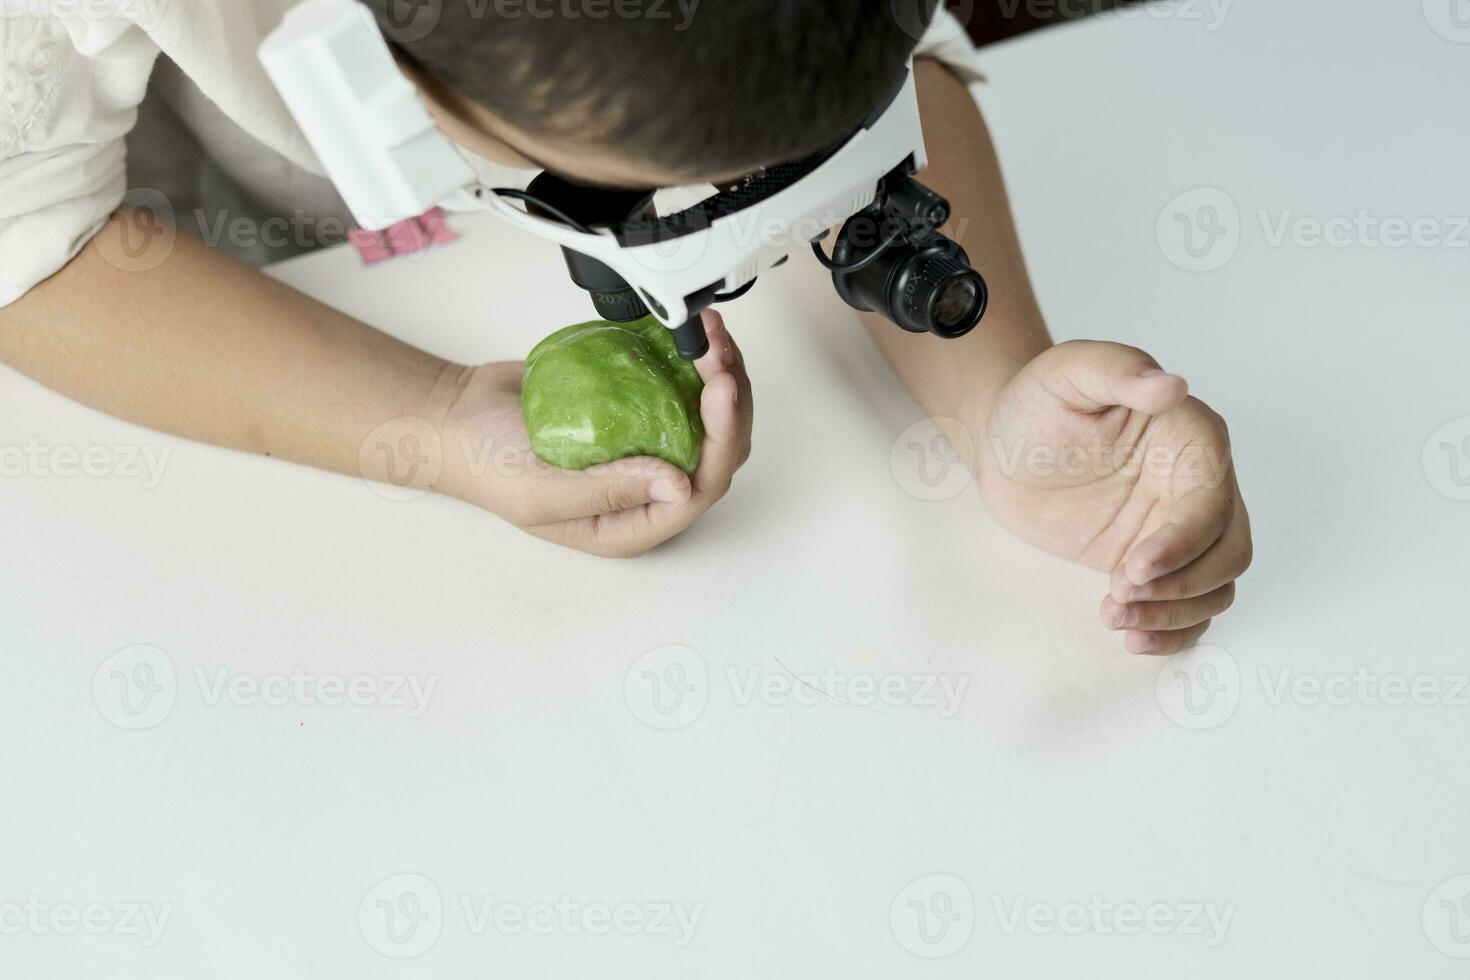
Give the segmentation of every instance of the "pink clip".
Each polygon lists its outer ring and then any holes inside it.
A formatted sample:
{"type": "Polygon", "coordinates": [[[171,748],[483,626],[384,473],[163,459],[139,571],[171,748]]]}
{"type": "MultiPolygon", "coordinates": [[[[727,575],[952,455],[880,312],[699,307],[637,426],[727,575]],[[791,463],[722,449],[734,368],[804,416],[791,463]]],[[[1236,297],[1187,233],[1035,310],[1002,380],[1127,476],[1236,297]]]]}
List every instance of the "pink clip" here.
{"type": "Polygon", "coordinates": [[[420,252],[430,243],[431,239],[421,226],[417,223],[417,219],[409,219],[389,227],[384,234],[386,241],[396,255],[410,255],[420,252]]]}
{"type": "Polygon", "coordinates": [[[392,257],[394,253],[386,241],[382,232],[371,231],[359,228],[355,228],[348,231],[348,239],[357,249],[365,264],[372,265],[392,257]]]}
{"type": "Polygon", "coordinates": [[[349,231],[349,240],[358,250],[365,264],[372,265],[397,255],[410,255],[419,253],[434,245],[444,245],[455,241],[460,237],[447,223],[442,209],[435,207],[421,216],[398,223],[380,232],[355,229],[349,231]]]}
{"type": "Polygon", "coordinates": [[[460,237],[448,224],[441,208],[435,207],[417,220],[429,235],[433,243],[441,245],[452,243],[460,237]]]}

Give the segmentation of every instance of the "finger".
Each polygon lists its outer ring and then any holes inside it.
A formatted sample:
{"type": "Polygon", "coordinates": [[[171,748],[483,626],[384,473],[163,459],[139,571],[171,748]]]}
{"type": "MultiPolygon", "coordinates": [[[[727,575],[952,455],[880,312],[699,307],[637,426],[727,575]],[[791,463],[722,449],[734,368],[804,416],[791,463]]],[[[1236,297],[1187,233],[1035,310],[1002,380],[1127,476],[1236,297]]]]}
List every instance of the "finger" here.
{"type": "Polygon", "coordinates": [[[706,329],[710,337],[711,351],[698,365],[706,380],[701,402],[701,416],[705,431],[702,454],[693,479],[696,494],[703,498],[707,506],[723,496],[731,484],[734,474],[748,457],[753,419],[749,382],[739,349],[730,335],[721,316],[713,311],[706,311],[706,329]]]}
{"type": "Polygon", "coordinates": [[[1176,601],[1118,603],[1109,596],[1104,598],[1100,611],[1100,618],[1106,627],[1114,630],[1173,631],[1191,627],[1224,613],[1233,603],[1237,589],[1233,582],[1205,595],[1176,601]]]}
{"type": "Polygon", "coordinates": [[[1129,632],[1125,634],[1125,648],[1129,652],[1135,654],[1162,656],[1174,654],[1196,643],[1204,634],[1210,625],[1210,619],[1184,630],[1170,631],[1145,631],[1129,632]]]}
{"type": "Polygon", "coordinates": [[[730,334],[721,319],[720,323],[733,356],[734,363],[731,367],[731,372],[737,383],[736,402],[741,424],[738,439],[741,449],[741,453],[737,466],[745,463],[750,455],[753,427],[754,409],[752,388],[743,353],[738,343],[730,334]]]}
{"type": "Polygon", "coordinates": [[[748,441],[752,427],[753,409],[751,402],[751,387],[742,352],[730,333],[722,315],[713,309],[704,311],[703,318],[711,350],[695,364],[706,384],[710,384],[719,374],[727,372],[734,376],[737,383],[736,400],[742,421],[741,434],[748,441]]]}
{"type": "Polygon", "coordinates": [[[719,373],[734,370],[737,365],[737,351],[729,334],[723,316],[713,309],[705,309],[701,315],[710,349],[694,363],[706,383],[719,373]]]}
{"type": "Polygon", "coordinates": [[[1165,372],[1149,354],[1135,348],[1109,342],[1075,341],[1055,347],[1052,358],[1071,390],[1069,401],[1081,411],[1099,411],[1117,405],[1149,415],[1157,415],[1181,404],[1188,395],[1188,383],[1181,377],[1165,372]]]}
{"type": "Polygon", "coordinates": [[[576,472],[549,467],[536,469],[518,478],[526,483],[516,491],[521,503],[513,518],[522,527],[534,527],[587,517],[613,513],[656,503],[681,504],[690,498],[693,489],[688,476],[675,466],[657,458],[639,457],[616,461],[576,472]]]}
{"type": "Polygon", "coordinates": [[[1235,491],[1233,484],[1227,486],[1203,486],[1185,493],[1168,510],[1168,522],[1132,548],[1122,563],[1126,578],[1134,585],[1141,586],[1184,567],[1199,557],[1222,537],[1229,523],[1235,504],[1235,491]]]}
{"type": "Polygon", "coordinates": [[[1109,594],[1118,603],[1177,600],[1205,595],[1238,578],[1248,570],[1253,560],[1253,545],[1248,514],[1237,496],[1235,511],[1224,534],[1197,559],[1183,568],[1143,585],[1135,585],[1128,579],[1123,562],[1116,568],[1110,581],[1109,594]]]}
{"type": "Polygon", "coordinates": [[[748,439],[745,435],[739,400],[740,392],[738,383],[732,374],[727,372],[719,375],[706,385],[701,398],[701,416],[706,430],[701,456],[693,478],[696,493],[717,499],[727,491],[736,471],[744,460],[748,439]]]}

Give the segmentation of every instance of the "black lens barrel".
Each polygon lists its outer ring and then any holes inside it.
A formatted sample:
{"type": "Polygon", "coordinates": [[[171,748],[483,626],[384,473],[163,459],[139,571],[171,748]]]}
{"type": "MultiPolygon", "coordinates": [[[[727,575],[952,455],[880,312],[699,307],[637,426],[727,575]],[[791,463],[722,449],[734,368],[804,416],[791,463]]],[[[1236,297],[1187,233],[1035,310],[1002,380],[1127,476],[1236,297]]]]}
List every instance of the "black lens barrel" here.
{"type": "Polygon", "coordinates": [[[853,273],[843,272],[840,266],[853,264],[868,253],[852,243],[852,238],[864,239],[871,236],[851,223],[862,219],[855,217],[843,231],[833,252],[833,282],[840,296],[851,306],[860,310],[877,312],[908,332],[933,334],[945,339],[955,339],[969,333],[982,319],[988,303],[988,289],[982,276],[971,267],[965,251],[956,243],[936,231],[924,232],[888,247],[876,261],[853,273]]]}

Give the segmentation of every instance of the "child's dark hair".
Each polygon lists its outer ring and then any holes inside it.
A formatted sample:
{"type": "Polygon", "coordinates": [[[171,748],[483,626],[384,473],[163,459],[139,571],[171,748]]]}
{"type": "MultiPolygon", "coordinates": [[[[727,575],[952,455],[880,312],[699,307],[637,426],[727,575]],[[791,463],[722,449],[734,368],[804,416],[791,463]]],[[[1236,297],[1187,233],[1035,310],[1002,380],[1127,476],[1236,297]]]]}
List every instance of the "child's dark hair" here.
{"type": "Polygon", "coordinates": [[[889,94],[937,0],[364,0],[399,51],[437,81],[480,104],[517,128],[553,143],[575,142],[611,148],[631,159],[656,159],[662,170],[696,177],[737,173],[804,157],[834,144],[856,126],[889,94]]]}

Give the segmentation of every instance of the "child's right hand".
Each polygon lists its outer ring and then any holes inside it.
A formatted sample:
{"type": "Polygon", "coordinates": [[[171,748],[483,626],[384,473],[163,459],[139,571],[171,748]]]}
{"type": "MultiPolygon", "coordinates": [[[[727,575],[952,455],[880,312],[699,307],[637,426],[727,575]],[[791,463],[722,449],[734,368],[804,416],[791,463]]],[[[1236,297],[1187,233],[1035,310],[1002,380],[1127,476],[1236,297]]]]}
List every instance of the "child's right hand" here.
{"type": "Polygon", "coordinates": [[[1168,655],[1193,644],[1235,600],[1235,582],[1252,563],[1252,540],[1249,518],[1238,485],[1228,429],[1220,416],[1198,399],[1189,397],[1185,379],[1164,372],[1148,353],[1112,342],[1071,341],[1044,351],[1023,367],[996,395],[986,423],[974,429],[985,434],[976,463],[981,494],[988,511],[1007,529],[1045,550],[1111,574],[1109,595],[1103,598],[1099,613],[1105,627],[1125,632],[1125,647],[1134,654],[1168,655]]]}
{"type": "Polygon", "coordinates": [[[703,315],[711,349],[696,365],[705,383],[701,408],[705,437],[700,461],[692,480],[676,467],[656,458],[625,459],[577,473],[545,464],[532,453],[521,407],[522,362],[502,362],[475,369],[449,412],[444,429],[447,450],[441,490],[490,511],[539,538],[603,557],[637,557],[685,530],[727,492],[736,471],[749,458],[753,418],[751,390],[743,359],[718,314],[709,310],[703,315]]]}

